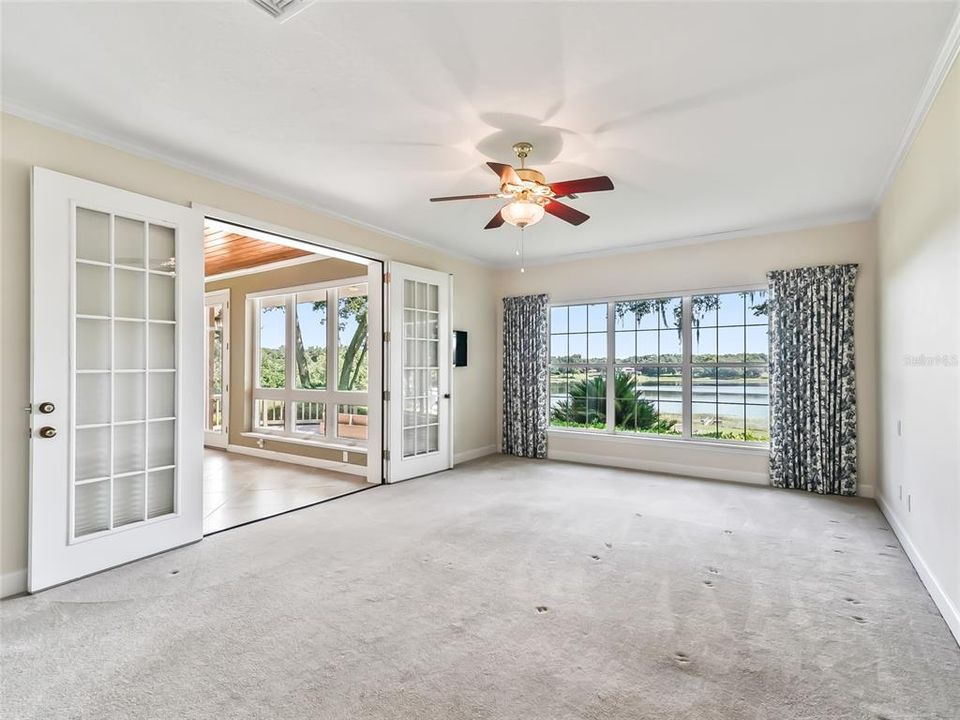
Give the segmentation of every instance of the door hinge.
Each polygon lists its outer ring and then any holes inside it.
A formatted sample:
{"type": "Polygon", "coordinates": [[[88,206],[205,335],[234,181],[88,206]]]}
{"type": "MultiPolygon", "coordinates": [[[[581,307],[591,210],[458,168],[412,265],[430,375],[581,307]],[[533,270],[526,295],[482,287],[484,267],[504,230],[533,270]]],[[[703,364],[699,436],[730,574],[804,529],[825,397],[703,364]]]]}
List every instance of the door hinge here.
{"type": "Polygon", "coordinates": [[[383,459],[389,461],[390,459],[390,452],[388,449],[384,449],[382,452],[383,459]]]}
{"type": "Polygon", "coordinates": [[[391,335],[390,331],[384,331],[383,336],[384,343],[385,342],[390,342],[391,340],[391,335]]]}
{"type": "Polygon", "coordinates": [[[388,285],[391,281],[391,273],[389,272],[385,272],[383,276],[383,282],[388,285]]]}
{"type": "Polygon", "coordinates": [[[385,401],[390,401],[391,399],[391,394],[389,390],[385,390],[382,394],[382,399],[385,401]]]}

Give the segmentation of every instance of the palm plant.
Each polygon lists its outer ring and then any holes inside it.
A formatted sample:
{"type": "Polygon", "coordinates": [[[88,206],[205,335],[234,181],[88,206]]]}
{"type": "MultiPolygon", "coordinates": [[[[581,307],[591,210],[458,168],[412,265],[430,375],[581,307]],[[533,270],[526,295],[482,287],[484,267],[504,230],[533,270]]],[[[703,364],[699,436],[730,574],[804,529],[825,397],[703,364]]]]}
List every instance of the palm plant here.
{"type": "MultiPolygon", "coordinates": [[[[626,430],[663,433],[670,432],[676,420],[661,420],[653,403],[643,397],[643,391],[637,386],[636,376],[617,370],[614,375],[614,417],[616,427],[626,430]]],[[[569,399],[561,401],[552,409],[552,419],[561,424],[602,427],[606,425],[606,377],[595,376],[570,383],[568,394],[569,399]]]]}

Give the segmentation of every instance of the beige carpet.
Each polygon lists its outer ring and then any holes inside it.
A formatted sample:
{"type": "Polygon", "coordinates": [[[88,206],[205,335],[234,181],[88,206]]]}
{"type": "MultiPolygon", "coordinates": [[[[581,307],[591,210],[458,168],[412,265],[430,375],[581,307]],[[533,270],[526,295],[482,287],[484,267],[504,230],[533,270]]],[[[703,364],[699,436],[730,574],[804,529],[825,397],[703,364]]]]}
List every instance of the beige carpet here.
{"type": "Polygon", "coordinates": [[[465,465],[452,472],[373,490],[214,536],[196,545],[40,594],[3,602],[3,718],[383,718],[553,720],[564,718],[808,719],[957,718],[960,705],[960,651],[888,527],[872,502],[580,466],[495,457],[465,465]]]}

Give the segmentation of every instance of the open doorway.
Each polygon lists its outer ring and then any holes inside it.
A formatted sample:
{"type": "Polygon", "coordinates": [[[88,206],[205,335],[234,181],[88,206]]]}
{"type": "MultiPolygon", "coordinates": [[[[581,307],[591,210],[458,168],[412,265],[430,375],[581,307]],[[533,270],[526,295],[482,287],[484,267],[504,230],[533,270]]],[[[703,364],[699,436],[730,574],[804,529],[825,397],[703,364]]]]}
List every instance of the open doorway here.
{"type": "MultiPolygon", "coordinates": [[[[382,271],[371,272],[369,259],[208,218],[204,230],[205,304],[204,495],[204,534],[213,533],[373,487],[380,474],[367,471],[372,445],[379,449],[381,436],[380,346],[371,346],[371,326],[380,326],[382,310],[379,289],[370,293],[371,278],[381,278],[382,271]]],[[[379,450],[373,460],[380,467],[379,450]]]]}

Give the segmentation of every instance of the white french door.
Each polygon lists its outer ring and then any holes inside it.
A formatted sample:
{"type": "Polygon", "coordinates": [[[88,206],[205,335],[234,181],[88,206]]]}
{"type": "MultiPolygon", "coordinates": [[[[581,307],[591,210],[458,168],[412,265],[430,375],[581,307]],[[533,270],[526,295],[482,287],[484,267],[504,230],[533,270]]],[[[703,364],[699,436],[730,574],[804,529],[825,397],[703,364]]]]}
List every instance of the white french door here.
{"type": "Polygon", "coordinates": [[[388,481],[393,482],[452,468],[451,417],[451,275],[395,262],[390,264],[390,323],[391,341],[389,345],[391,397],[389,407],[390,452],[388,462],[388,481]]]}
{"type": "Polygon", "coordinates": [[[32,592],[202,538],[203,351],[197,346],[204,336],[200,308],[203,297],[202,215],[192,209],[36,167],[32,178],[31,399],[31,455],[28,589],[32,592]]]}
{"type": "Polygon", "coordinates": [[[229,354],[230,344],[229,303],[230,291],[228,289],[207,293],[204,298],[204,363],[205,369],[204,420],[204,445],[226,449],[228,443],[229,399],[229,354]]]}

